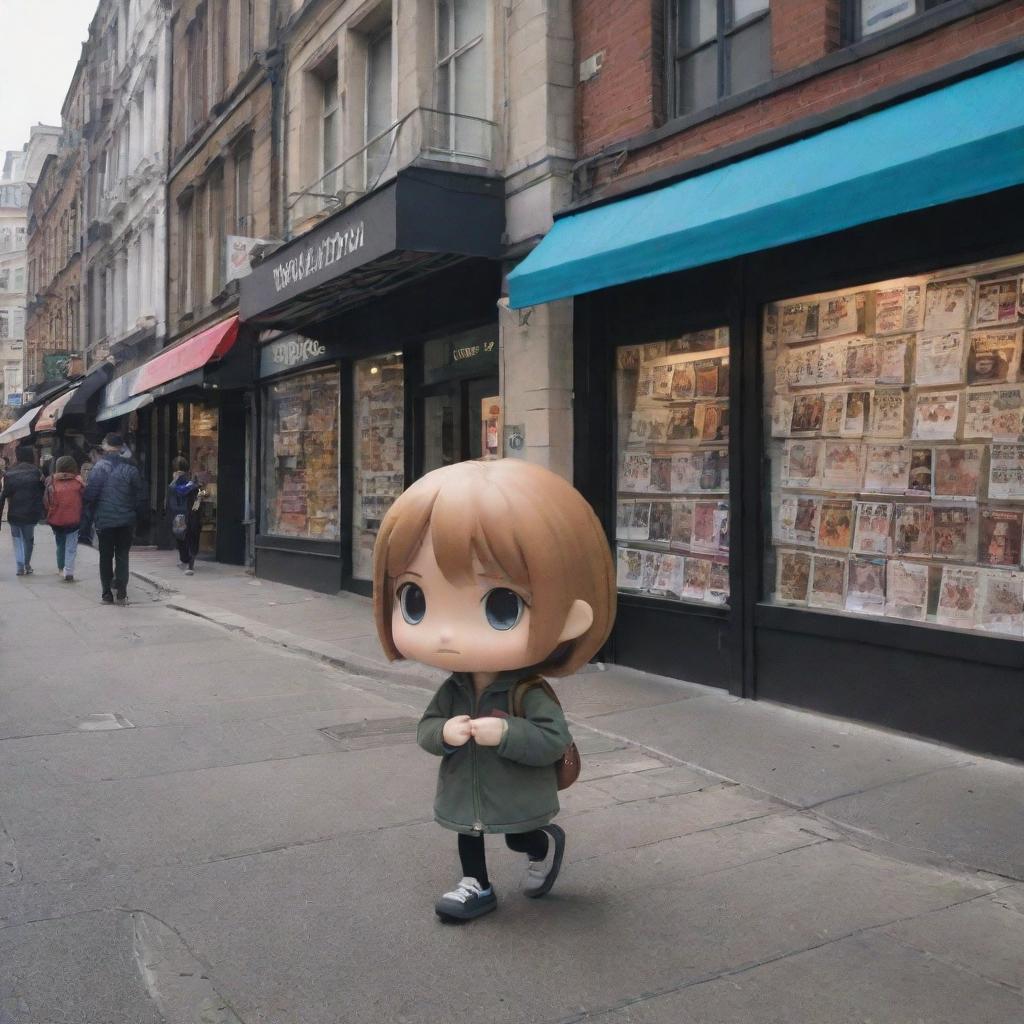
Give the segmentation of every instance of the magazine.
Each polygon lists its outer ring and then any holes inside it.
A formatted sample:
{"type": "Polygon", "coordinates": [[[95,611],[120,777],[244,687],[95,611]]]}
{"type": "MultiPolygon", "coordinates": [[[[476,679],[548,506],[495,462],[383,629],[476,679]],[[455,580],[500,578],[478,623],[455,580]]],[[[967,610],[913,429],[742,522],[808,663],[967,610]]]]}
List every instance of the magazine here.
{"type": "Polygon", "coordinates": [[[671,471],[670,480],[672,492],[680,493],[694,493],[700,490],[699,482],[703,469],[703,454],[698,452],[676,454],[671,457],[671,471]]]}
{"type": "Polygon", "coordinates": [[[847,383],[873,384],[878,376],[879,365],[878,358],[878,345],[874,338],[857,337],[849,339],[846,345],[846,357],[842,380],[847,383]]]}
{"type": "Polygon", "coordinates": [[[878,384],[906,385],[913,345],[914,334],[900,334],[878,340],[878,374],[876,380],[878,384]]]}
{"type": "Polygon", "coordinates": [[[917,285],[894,287],[875,291],[874,320],[876,334],[887,334],[917,330],[919,326],[921,286],[917,285]]]}
{"type": "Polygon", "coordinates": [[[818,382],[819,360],[819,346],[815,345],[789,351],[786,361],[786,383],[792,387],[802,387],[813,386],[818,382]]]}
{"type": "Polygon", "coordinates": [[[987,438],[992,437],[992,427],[994,388],[982,388],[980,389],[969,389],[966,396],[963,435],[964,439],[987,438]]]}
{"type": "Polygon", "coordinates": [[[672,456],[652,456],[650,464],[650,479],[649,490],[653,492],[668,493],[672,491],[671,475],[672,469],[672,456]]]}
{"type": "Polygon", "coordinates": [[[651,467],[651,456],[644,453],[637,453],[623,452],[620,470],[619,490],[627,492],[645,492],[650,489],[651,467]]]}
{"type": "Polygon", "coordinates": [[[650,362],[665,357],[667,350],[667,342],[663,340],[644,344],[643,349],[643,356],[644,362],[650,362]]]}
{"type": "Polygon", "coordinates": [[[933,476],[933,496],[938,499],[953,499],[976,500],[978,496],[981,473],[983,446],[958,446],[956,447],[938,447],[934,449],[933,476]]]}
{"type": "Polygon", "coordinates": [[[847,349],[847,344],[845,340],[826,342],[817,347],[818,355],[818,364],[817,383],[824,385],[840,383],[844,378],[847,349]]]}
{"type": "Polygon", "coordinates": [[[701,493],[708,493],[729,492],[729,464],[727,452],[723,449],[716,449],[697,454],[702,459],[700,472],[697,481],[697,491],[701,493]]]}
{"type": "Polygon", "coordinates": [[[711,564],[706,600],[715,604],[727,604],[730,595],[729,568],[728,564],[716,561],[711,564]]]}
{"type": "Polygon", "coordinates": [[[670,363],[658,363],[653,368],[651,397],[656,400],[664,401],[672,398],[672,387],[674,376],[674,365],[670,363]]]}
{"type": "Polygon", "coordinates": [[[933,552],[935,557],[950,560],[974,563],[977,557],[978,545],[978,510],[974,507],[963,506],[959,507],[933,507],[933,552]]]}
{"type": "Polygon", "coordinates": [[[683,590],[682,597],[694,600],[705,600],[710,580],[711,561],[706,558],[685,557],[683,590]]]}
{"type": "Polygon", "coordinates": [[[813,496],[797,495],[782,495],[776,518],[775,538],[777,542],[813,546],[816,542],[818,527],[819,499],[813,496]]]}
{"type": "Polygon", "coordinates": [[[891,547],[890,537],[893,512],[893,503],[855,502],[856,510],[856,525],[854,537],[853,550],[861,554],[889,555],[891,547]]]}
{"type": "Polygon", "coordinates": [[[794,436],[812,436],[819,433],[823,424],[825,400],[822,393],[800,394],[794,398],[790,433],[794,436]]]}
{"type": "Polygon", "coordinates": [[[936,621],[941,624],[959,627],[970,627],[975,625],[978,611],[978,594],[981,574],[979,569],[944,565],[942,571],[936,617],[936,621]]]}
{"type": "Polygon", "coordinates": [[[806,604],[807,600],[810,571],[811,555],[802,551],[779,550],[777,554],[776,600],[787,603],[806,604]]]}
{"type": "Polygon", "coordinates": [[[874,392],[871,407],[871,435],[877,437],[903,438],[906,433],[906,394],[901,388],[879,389],[874,392]]]}
{"type": "Polygon", "coordinates": [[[962,382],[964,374],[965,346],[965,332],[961,330],[938,334],[922,335],[918,338],[915,348],[915,358],[914,381],[918,386],[933,386],[955,384],[962,382]]]}
{"type": "Polygon", "coordinates": [[[828,393],[824,395],[824,410],[821,430],[822,436],[839,436],[842,430],[846,404],[847,394],[841,393],[828,393]]]}
{"type": "Polygon", "coordinates": [[[695,394],[696,380],[693,362],[676,362],[674,366],[671,387],[671,399],[676,400],[681,400],[693,398],[695,394]]]}
{"type": "Polygon", "coordinates": [[[776,438],[789,436],[792,421],[793,399],[781,394],[777,393],[773,396],[771,431],[771,436],[776,438]]]}
{"type": "Polygon", "coordinates": [[[1024,634],[1024,574],[1013,572],[989,572],[983,574],[981,581],[981,596],[979,604],[978,623],[983,629],[998,632],[1008,633],[1019,636],[1024,634]]]}
{"type": "Polygon", "coordinates": [[[663,499],[651,502],[650,507],[648,540],[651,542],[662,543],[667,545],[670,539],[672,512],[672,502],[663,499]]]}
{"type": "Polygon", "coordinates": [[[854,333],[858,330],[858,306],[863,313],[865,298],[863,294],[850,293],[821,300],[818,305],[818,336],[824,338],[854,333]]]}
{"type": "Polygon", "coordinates": [[[703,359],[692,363],[695,376],[695,396],[700,397],[714,397],[720,395],[720,373],[721,361],[717,359],[703,359]]]}
{"type": "Polygon", "coordinates": [[[791,440],[785,442],[782,471],[782,486],[789,487],[814,486],[819,476],[823,453],[823,442],[819,440],[791,440]]]}
{"type": "Polygon", "coordinates": [[[694,501],[675,499],[671,503],[670,547],[674,550],[688,550],[691,542],[694,501]]]}
{"type": "Polygon", "coordinates": [[[728,440],[729,414],[729,409],[726,404],[718,403],[697,403],[694,413],[694,425],[700,443],[728,440]]]}
{"type": "Polygon", "coordinates": [[[846,590],[847,564],[846,558],[819,554],[812,555],[810,579],[808,591],[808,603],[811,607],[830,608],[843,608],[846,590]]]}
{"type": "Polygon", "coordinates": [[[971,331],[967,362],[967,384],[997,384],[1016,379],[1020,361],[1021,333],[1019,328],[992,328],[971,331]]]}
{"type": "Polygon", "coordinates": [[[617,547],[617,585],[619,589],[640,589],[642,576],[642,557],[644,552],[639,549],[621,546],[617,547]]]}
{"type": "Polygon", "coordinates": [[[625,500],[619,499],[616,503],[616,530],[615,532],[616,540],[626,540],[631,539],[629,532],[632,512],[634,501],[630,499],[625,500]]]}
{"type": "Polygon", "coordinates": [[[989,482],[988,496],[992,499],[1024,499],[1024,444],[995,443],[991,446],[990,455],[989,482]]]}
{"type": "Polygon", "coordinates": [[[693,403],[673,408],[667,412],[666,435],[666,442],[690,441],[696,439],[698,433],[694,422],[695,408],[693,403]]]}
{"type": "Polygon", "coordinates": [[[910,458],[910,446],[903,444],[866,444],[865,449],[865,467],[863,489],[869,493],[894,494],[903,494],[909,486],[910,458]]]}
{"type": "Polygon", "coordinates": [[[789,344],[816,338],[818,334],[818,303],[813,301],[782,304],[779,310],[779,337],[782,343],[789,344]]]}
{"type": "Polygon", "coordinates": [[[648,540],[650,529],[651,503],[646,501],[633,501],[631,515],[628,529],[629,533],[628,540],[648,540]]]}
{"type": "Polygon", "coordinates": [[[840,432],[843,436],[852,437],[859,437],[863,435],[869,422],[872,392],[864,390],[849,391],[845,396],[840,432]]]}
{"type": "Polygon", "coordinates": [[[978,282],[975,303],[975,324],[979,326],[996,325],[1015,322],[1017,318],[1017,299],[1019,278],[1014,277],[997,280],[978,282]]]}
{"type": "Polygon", "coordinates": [[[929,504],[916,504],[902,503],[895,506],[893,522],[893,552],[900,556],[923,557],[931,556],[933,552],[933,510],[929,504]]]}
{"type": "Polygon", "coordinates": [[[927,284],[923,328],[927,331],[945,331],[964,327],[969,320],[973,297],[973,286],[969,278],[951,281],[935,282],[927,284]]]}
{"type": "Polygon", "coordinates": [[[629,445],[657,444],[665,441],[666,437],[669,414],[668,410],[637,409],[632,412],[628,440],[629,445]]]}
{"type": "Polygon", "coordinates": [[[909,480],[906,492],[907,496],[931,496],[932,492],[933,449],[929,447],[913,447],[911,451],[909,480]]]}
{"type": "Polygon", "coordinates": [[[885,605],[886,562],[885,558],[852,555],[849,560],[847,590],[845,605],[846,610],[865,613],[883,614],[885,605]]]}
{"type": "Polygon", "coordinates": [[[691,540],[691,549],[698,552],[713,553],[728,549],[729,511],[728,503],[712,501],[696,501],[694,507],[691,540]]]}
{"type": "Polygon", "coordinates": [[[895,617],[923,621],[927,615],[929,587],[929,567],[924,564],[893,559],[887,563],[886,603],[886,614],[895,617]]]}
{"type": "Polygon", "coordinates": [[[616,365],[618,369],[627,370],[638,370],[640,365],[642,356],[642,350],[640,346],[622,346],[616,349],[616,365]]]}
{"type": "Polygon", "coordinates": [[[825,441],[822,480],[823,486],[830,489],[848,491],[860,489],[863,474],[862,447],[859,442],[837,441],[825,441]]]}
{"type": "Polygon", "coordinates": [[[682,597],[684,568],[684,559],[680,556],[669,554],[661,554],[658,570],[653,589],[664,594],[680,598],[682,597]]]}
{"type": "Polygon", "coordinates": [[[955,440],[959,418],[960,400],[960,392],[924,392],[917,394],[914,408],[913,437],[920,440],[955,440]]]}
{"type": "Polygon", "coordinates": [[[642,364],[637,375],[635,397],[637,403],[651,398],[653,394],[654,370],[650,365],[642,364]]]}
{"type": "Polygon", "coordinates": [[[994,439],[1008,441],[1024,440],[1024,384],[999,386],[990,389],[992,394],[991,421],[991,435],[994,439]]]}
{"type": "Polygon", "coordinates": [[[828,550],[848,550],[851,545],[853,530],[853,501],[849,499],[826,499],[820,502],[817,547],[828,550]]]}
{"type": "Polygon", "coordinates": [[[980,511],[979,520],[978,565],[1002,568],[1018,568],[1021,564],[1022,530],[1022,519],[1023,513],[1019,510],[985,508],[980,511]]]}

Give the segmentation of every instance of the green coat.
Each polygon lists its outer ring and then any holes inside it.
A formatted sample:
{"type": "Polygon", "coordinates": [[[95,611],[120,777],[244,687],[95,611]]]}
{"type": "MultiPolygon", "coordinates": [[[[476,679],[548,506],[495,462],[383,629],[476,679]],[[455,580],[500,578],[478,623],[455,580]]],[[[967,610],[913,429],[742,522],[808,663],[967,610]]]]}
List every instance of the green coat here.
{"type": "Polygon", "coordinates": [[[559,811],[555,764],[560,760],[571,740],[562,710],[539,686],[527,692],[523,708],[524,718],[510,715],[510,692],[516,681],[533,674],[525,670],[503,673],[476,699],[471,675],[456,672],[441,685],[419,723],[417,737],[421,748],[441,758],[434,810],[436,822],[447,828],[467,834],[528,832],[550,821],[559,811]],[[447,719],[465,714],[473,717],[508,716],[509,728],[498,747],[479,746],[472,738],[462,747],[447,748],[441,734],[447,719]]]}

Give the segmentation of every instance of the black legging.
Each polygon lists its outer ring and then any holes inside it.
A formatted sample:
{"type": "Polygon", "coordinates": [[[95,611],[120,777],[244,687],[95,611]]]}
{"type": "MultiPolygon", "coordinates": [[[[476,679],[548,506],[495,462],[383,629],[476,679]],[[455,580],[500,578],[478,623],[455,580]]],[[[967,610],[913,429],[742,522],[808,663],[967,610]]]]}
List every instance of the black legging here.
{"type": "MultiPolygon", "coordinates": [[[[458,847],[463,875],[476,878],[482,888],[487,889],[490,884],[487,871],[484,839],[483,835],[458,834],[458,847]]],[[[530,860],[543,860],[547,853],[549,840],[547,835],[541,828],[525,833],[505,833],[505,841],[510,850],[520,853],[526,853],[530,860]]]]}

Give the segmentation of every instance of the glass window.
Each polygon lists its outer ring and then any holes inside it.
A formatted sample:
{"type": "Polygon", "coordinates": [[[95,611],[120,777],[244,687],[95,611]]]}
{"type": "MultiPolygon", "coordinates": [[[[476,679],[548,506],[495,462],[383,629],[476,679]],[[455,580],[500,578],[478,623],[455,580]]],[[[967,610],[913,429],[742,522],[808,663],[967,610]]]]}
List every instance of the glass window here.
{"type": "Polygon", "coordinates": [[[390,27],[370,42],[367,48],[365,131],[364,141],[367,146],[365,172],[365,187],[373,188],[385,171],[392,155],[394,133],[387,132],[392,125],[392,34],[390,27]]]}
{"type": "Polygon", "coordinates": [[[215,407],[192,403],[189,407],[189,448],[188,459],[191,472],[202,486],[204,492],[200,508],[201,528],[199,549],[202,554],[213,554],[216,550],[218,443],[219,410],[215,407]]]}
{"type": "Polygon", "coordinates": [[[336,71],[322,81],[321,150],[321,173],[323,177],[323,192],[333,194],[336,190],[336,176],[334,170],[338,162],[338,79],[336,71]]]}
{"type": "Polygon", "coordinates": [[[849,34],[852,39],[865,37],[885,30],[943,4],[948,0],[849,0],[850,7],[848,15],[849,34]]]}
{"type": "Polygon", "coordinates": [[[354,385],[354,439],[353,577],[357,579],[372,580],[372,552],[381,519],[404,487],[404,369],[402,353],[395,352],[355,362],[354,385]]]}
{"type": "Polygon", "coordinates": [[[768,0],[668,0],[670,86],[669,91],[670,112],[674,116],[680,116],[710,107],[724,97],[742,92],[771,78],[771,39],[768,0]]]}
{"type": "Polygon", "coordinates": [[[245,149],[236,155],[235,168],[235,233],[246,237],[250,236],[250,185],[252,162],[252,153],[250,149],[245,149]]]}
{"type": "Polygon", "coordinates": [[[727,604],[729,595],[729,474],[728,451],[729,411],[729,329],[720,327],[648,344],[618,347],[616,355],[618,481],[617,486],[616,531],[618,586],[621,592],[674,601],[727,604]]]}
{"type": "Polygon", "coordinates": [[[486,50],[483,43],[486,26],[486,8],[482,0],[437,0],[437,59],[435,76],[436,108],[453,116],[437,117],[433,141],[434,147],[463,155],[488,158],[490,134],[486,123],[490,91],[487,76],[486,50]]]}
{"type": "Polygon", "coordinates": [[[340,387],[337,369],[332,368],[303,374],[269,385],[265,391],[264,484],[264,509],[263,532],[274,535],[336,541],[340,535],[339,510],[339,415],[340,387]]]}
{"type": "Polygon", "coordinates": [[[1024,504],[1024,386],[1020,372],[1024,257],[963,267],[924,277],[876,282],[838,292],[800,297],[770,306],[764,311],[765,413],[770,470],[766,590],[769,601],[845,614],[883,616],[915,623],[1024,636],[1024,574],[1021,570],[1024,504]]]}

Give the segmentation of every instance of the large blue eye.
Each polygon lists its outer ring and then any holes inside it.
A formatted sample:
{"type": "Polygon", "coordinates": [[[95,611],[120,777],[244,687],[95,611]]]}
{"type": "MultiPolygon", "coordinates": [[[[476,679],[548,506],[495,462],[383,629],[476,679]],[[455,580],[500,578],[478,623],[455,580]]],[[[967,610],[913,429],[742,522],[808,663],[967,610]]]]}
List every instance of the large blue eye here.
{"type": "Polygon", "coordinates": [[[424,593],[419,585],[413,583],[405,583],[400,588],[398,593],[399,603],[403,617],[408,624],[418,624],[424,618],[426,610],[426,602],[424,593]]]}
{"type": "Polygon", "coordinates": [[[507,588],[495,588],[488,592],[484,599],[485,613],[488,622],[494,629],[506,631],[515,627],[521,619],[525,604],[520,595],[507,588]]]}

